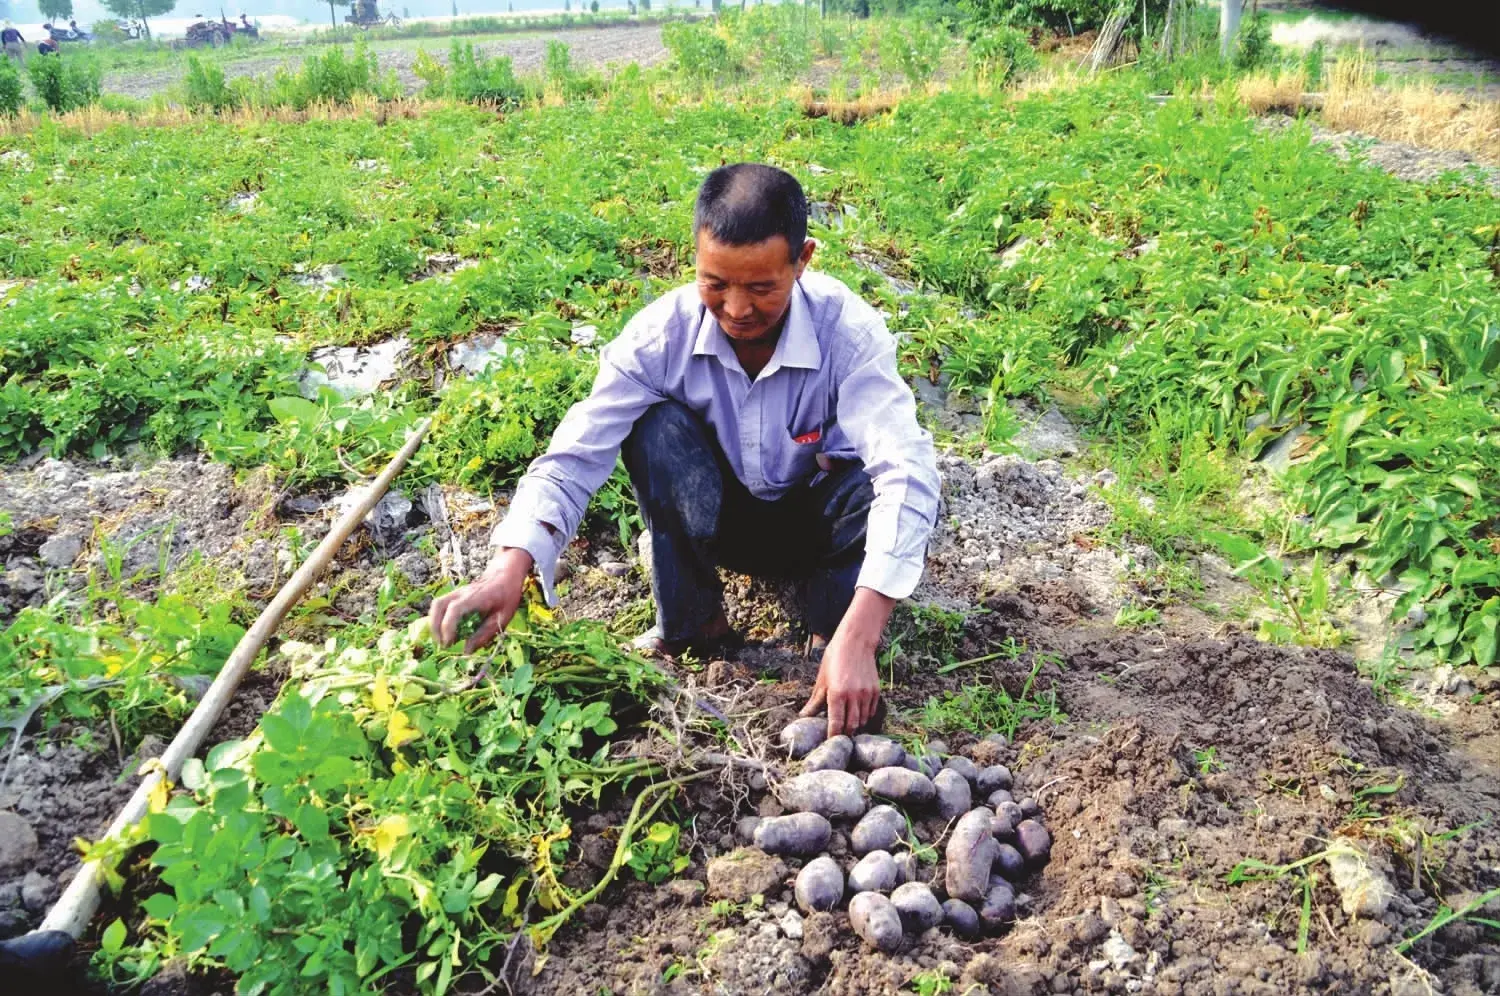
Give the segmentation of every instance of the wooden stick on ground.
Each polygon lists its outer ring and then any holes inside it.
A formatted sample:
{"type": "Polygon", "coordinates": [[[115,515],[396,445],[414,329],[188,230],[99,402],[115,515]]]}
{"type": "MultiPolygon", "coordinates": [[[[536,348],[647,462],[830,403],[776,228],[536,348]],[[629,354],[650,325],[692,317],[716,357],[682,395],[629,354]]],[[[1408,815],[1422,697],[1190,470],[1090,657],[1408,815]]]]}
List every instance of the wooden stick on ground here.
{"type": "MultiPolygon", "coordinates": [[[[162,779],[176,780],[185,761],[194,755],[230,701],[235,690],[269,638],[334,557],[335,553],[385,494],[389,486],[420,445],[432,422],[426,418],[414,429],[404,445],[356,503],[334,525],[305,563],[298,569],[259,616],[229,656],[211,686],[153,768],[148,773],[107,830],[106,839],[117,837],[145,816],[150,796],[162,779]]],[[[96,862],[85,861],[36,932],[61,931],[79,939],[98,909],[100,869],[96,862]]]]}

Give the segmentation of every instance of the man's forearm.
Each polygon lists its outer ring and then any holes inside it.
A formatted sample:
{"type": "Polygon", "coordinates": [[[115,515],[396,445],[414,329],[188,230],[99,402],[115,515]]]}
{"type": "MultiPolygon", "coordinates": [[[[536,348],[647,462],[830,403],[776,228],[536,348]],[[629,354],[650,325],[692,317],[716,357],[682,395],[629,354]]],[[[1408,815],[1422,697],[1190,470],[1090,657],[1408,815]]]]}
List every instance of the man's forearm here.
{"type": "Polygon", "coordinates": [[[839,627],[845,638],[868,648],[873,652],[878,645],[897,600],[870,588],[858,587],[839,627]]]}

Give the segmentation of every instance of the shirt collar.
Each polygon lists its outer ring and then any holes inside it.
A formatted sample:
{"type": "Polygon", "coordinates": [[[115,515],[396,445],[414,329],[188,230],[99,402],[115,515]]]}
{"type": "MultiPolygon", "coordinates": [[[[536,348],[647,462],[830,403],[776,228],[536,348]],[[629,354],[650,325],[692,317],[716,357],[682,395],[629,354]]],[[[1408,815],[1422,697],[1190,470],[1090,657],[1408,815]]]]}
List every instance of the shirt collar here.
{"type": "MultiPolygon", "coordinates": [[[[761,377],[771,374],[782,367],[792,367],[815,370],[821,367],[821,352],[804,289],[799,280],[794,286],[784,328],[771,359],[762,373],[761,377]]],[[[694,355],[708,355],[717,357],[722,364],[731,369],[740,367],[729,338],[725,335],[711,312],[705,309],[693,350],[694,355]]]]}

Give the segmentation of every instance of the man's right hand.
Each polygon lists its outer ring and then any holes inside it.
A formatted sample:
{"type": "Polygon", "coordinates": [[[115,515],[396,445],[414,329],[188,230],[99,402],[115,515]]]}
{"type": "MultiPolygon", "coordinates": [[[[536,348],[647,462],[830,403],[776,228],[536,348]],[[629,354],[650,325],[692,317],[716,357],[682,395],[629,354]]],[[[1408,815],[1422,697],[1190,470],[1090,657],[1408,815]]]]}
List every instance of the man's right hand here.
{"type": "Polygon", "coordinates": [[[479,612],[482,617],[481,625],[465,643],[464,652],[470,653],[486,645],[507,626],[520,607],[524,586],[534,564],[532,556],[524,549],[508,548],[500,552],[480,579],[434,600],[429,613],[430,625],[434,640],[439,647],[449,646],[456,640],[461,621],[471,612],[479,612]]]}

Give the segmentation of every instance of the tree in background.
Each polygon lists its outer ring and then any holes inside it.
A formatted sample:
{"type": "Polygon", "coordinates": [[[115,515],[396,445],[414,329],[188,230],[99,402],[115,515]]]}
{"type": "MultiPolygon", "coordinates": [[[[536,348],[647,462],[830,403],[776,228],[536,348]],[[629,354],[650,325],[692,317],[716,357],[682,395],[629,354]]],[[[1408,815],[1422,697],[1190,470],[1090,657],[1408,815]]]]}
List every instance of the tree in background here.
{"type": "Polygon", "coordinates": [[[54,23],[65,23],[73,18],[74,14],[73,0],[38,0],[38,7],[41,14],[46,21],[54,23]]]}
{"type": "Polygon", "coordinates": [[[148,20],[149,16],[158,16],[170,12],[176,4],[176,0],[102,0],[103,6],[117,17],[127,20],[137,19],[144,26],[147,39],[151,38],[148,20]]]}

